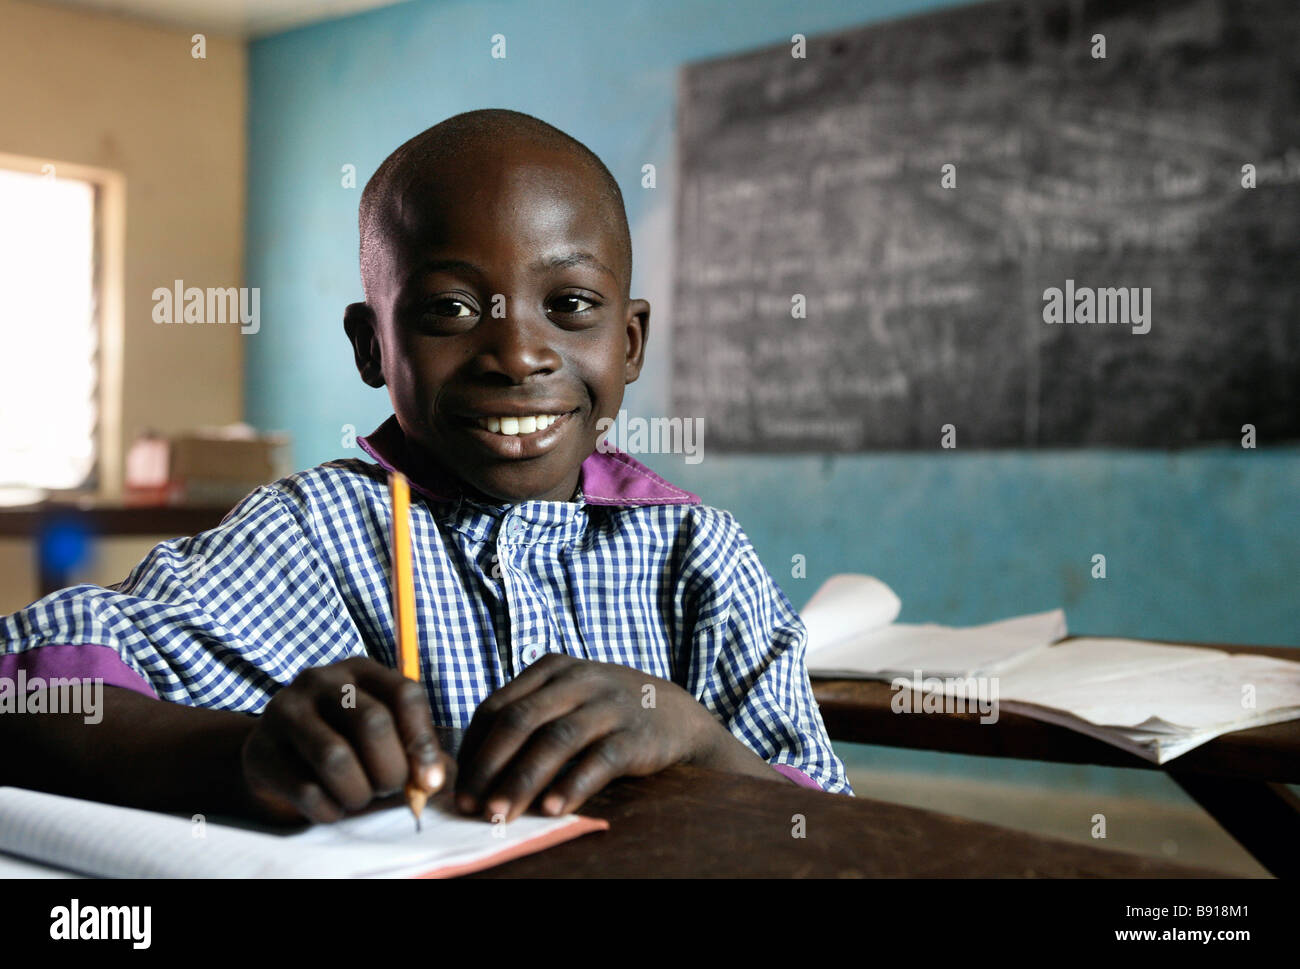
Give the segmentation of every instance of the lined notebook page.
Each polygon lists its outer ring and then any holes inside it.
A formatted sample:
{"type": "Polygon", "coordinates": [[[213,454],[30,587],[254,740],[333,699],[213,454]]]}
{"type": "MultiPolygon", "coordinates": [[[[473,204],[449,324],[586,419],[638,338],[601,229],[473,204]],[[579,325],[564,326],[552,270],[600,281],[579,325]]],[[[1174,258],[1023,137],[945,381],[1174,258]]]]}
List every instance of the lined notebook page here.
{"type": "Polygon", "coordinates": [[[505,826],[453,813],[449,808],[450,790],[431,801],[417,834],[411,813],[405,805],[385,807],[335,823],[280,833],[265,827],[208,821],[202,825],[186,818],[9,787],[0,788],[0,851],[88,874],[109,877],[379,877],[450,876],[488,867],[606,827],[608,822],[572,814],[556,818],[525,815],[505,826]]]}

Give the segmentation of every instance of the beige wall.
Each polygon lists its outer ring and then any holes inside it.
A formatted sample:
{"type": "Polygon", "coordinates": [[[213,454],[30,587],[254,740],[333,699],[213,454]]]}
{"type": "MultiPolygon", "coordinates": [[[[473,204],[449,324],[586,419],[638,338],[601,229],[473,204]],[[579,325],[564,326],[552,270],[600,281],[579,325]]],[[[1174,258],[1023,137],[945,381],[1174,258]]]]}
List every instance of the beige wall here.
{"type": "MultiPolygon", "coordinates": [[[[244,219],[246,76],[244,43],[209,33],[205,60],[191,57],[191,31],[157,27],[123,18],[0,0],[0,152],[117,171],[125,177],[124,319],[122,437],[124,447],[145,427],[166,431],[238,420],[242,415],[242,350],[238,326],[161,326],[152,322],[152,290],[178,279],[199,287],[241,285],[244,219]]],[[[30,602],[34,581],[25,543],[0,542],[0,614],[30,602]]],[[[94,581],[117,581],[121,561],[138,559],[152,542],[131,542],[131,550],[116,549],[94,581]]],[[[39,362],[57,379],[57,361],[39,362]]]]}

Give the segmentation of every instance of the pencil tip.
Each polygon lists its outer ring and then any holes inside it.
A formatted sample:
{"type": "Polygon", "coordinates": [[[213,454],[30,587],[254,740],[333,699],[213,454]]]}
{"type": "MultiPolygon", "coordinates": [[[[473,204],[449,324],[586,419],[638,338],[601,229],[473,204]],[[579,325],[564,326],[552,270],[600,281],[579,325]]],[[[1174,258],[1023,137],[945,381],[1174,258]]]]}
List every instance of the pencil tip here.
{"type": "Polygon", "coordinates": [[[406,791],[408,805],[414,817],[417,832],[422,830],[421,816],[428,801],[428,794],[417,786],[412,784],[408,784],[406,791]]]}

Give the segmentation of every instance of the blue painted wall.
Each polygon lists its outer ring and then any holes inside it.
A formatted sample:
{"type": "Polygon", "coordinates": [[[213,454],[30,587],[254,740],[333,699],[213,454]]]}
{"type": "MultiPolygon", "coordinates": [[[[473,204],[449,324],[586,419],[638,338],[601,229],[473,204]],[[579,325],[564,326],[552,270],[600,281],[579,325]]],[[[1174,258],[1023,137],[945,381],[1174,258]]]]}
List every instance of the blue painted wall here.
{"type": "MultiPolygon", "coordinates": [[[[361,297],[355,215],[361,186],[386,155],[408,137],[453,113],[478,107],[507,107],[537,115],[586,142],[622,182],[635,241],[634,293],[654,306],[647,371],[624,403],[632,416],[667,413],[670,359],[675,77],[681,63],[786,42],[795,31],[809,35],[946,6],[925,0],[711,3],[689,1],[412,2],[259,40],[250,47],[247,285],[262,287],[262,331],[246,340],[246,411],[250,423],[292,432],[299,468],[350,453],[342,447],[344,424],[366,433],[391,413],[386,395],[360,383],[341,327],[343,307],[361,297]],[[640,166],[649,160],[659,167],[659,188],[640,188],[640,166]],[[507,38],[507,59],[489,57],[490,38],[499,32],[507,38]],[[342,187],[342,166],[356,165],[357,188],[342,187]]],[[[643,460],[671,480],[736,513],[770,570],[799,607],[835,571],[867,571],[890,583],[904,602],[902,620],[963,624],[1064,605],[1072,631],[1184,640],[1300,645],[1300,450],[1203,449],[1183,452],[947,452],[919,455],[732,457],[708,454],[702,464],[686,465],[680,457],[647,455],[643,460]],[[1099,551],[1107,556],[1108,579],[1090,579],[1090,558],[1099,551]],[[791,556],[807,556],[807,578],[791,578],[791,556]]],[[[1041,784],[1074,783],[1174,797],[1164,779],[1141,772],[1018,764],[844,746],[849,762],[973,773],[1041,784]]]]}

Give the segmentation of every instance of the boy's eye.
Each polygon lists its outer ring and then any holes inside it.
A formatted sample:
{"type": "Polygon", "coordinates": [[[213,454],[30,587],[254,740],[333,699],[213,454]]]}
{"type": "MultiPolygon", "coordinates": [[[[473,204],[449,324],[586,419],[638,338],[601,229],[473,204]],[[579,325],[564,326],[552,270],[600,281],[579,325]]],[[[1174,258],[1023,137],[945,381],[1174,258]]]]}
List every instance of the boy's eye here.
{"type": "Polygon", "coordinates": [[[568,294],[556,298],[551,305],[555,311],[564,314],[577,314],[586,312],[598,305],[594,301],[575,294],[568,294]]]}
{"type": "Polygon", "coordinates": [[[425,315],[447,318],[464,318],[475,315],[473,308],[463,301],[452,297],[444,297],[429,301],[424,305],[425,315]]]}

